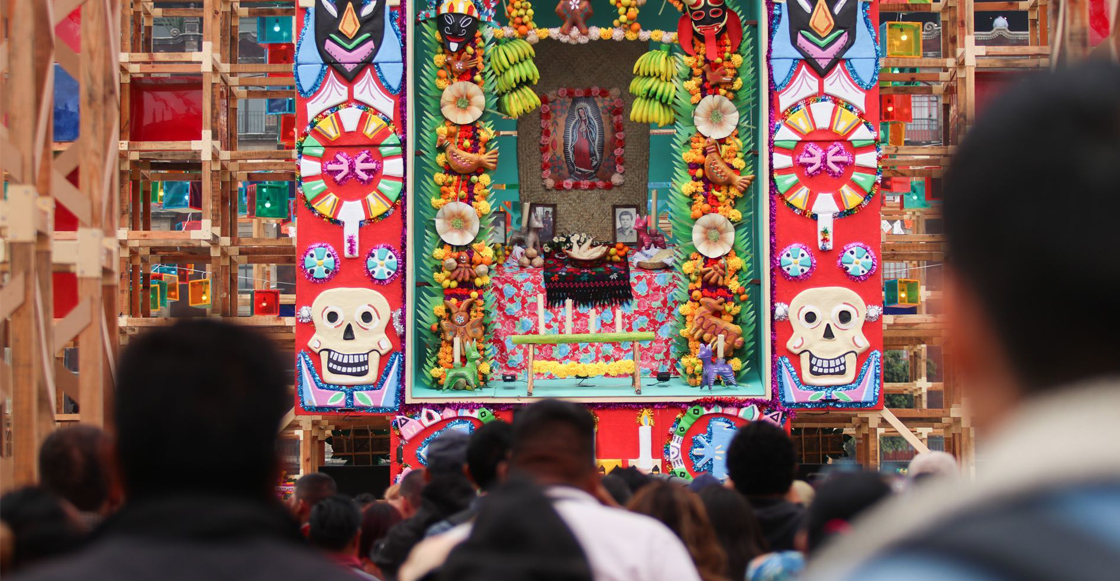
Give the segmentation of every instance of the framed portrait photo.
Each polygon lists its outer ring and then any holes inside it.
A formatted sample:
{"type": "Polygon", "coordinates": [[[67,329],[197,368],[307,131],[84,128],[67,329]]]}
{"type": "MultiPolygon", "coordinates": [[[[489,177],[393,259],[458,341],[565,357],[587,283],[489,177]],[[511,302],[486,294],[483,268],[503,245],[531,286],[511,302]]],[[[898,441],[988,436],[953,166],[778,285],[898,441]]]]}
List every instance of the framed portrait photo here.
{"type": "Polygon", "coordinates": [[[542,243],[551,241],[556,234],[556,220],[557,216],[556,211],[557,206],[554,204],[542,204],[532,203],[530,207],[531,216],[540,222],[541,226],[539,237],[542,243]]]}
{"type": "Polygon", "coordinates": [[[506,244],[508,233],[509,213],[503,210],[498,210],[493,215],[489,244],[506,244]]]}
{"type": "Polygon", "coordinates": [[[629,245],[634,245],[638,243],[638,233],[635,227],[635,222],[638,216],[638,205],[612,205],[612,228],[614,233],[613,240],[616,243],[621,243],[629,245]]]}

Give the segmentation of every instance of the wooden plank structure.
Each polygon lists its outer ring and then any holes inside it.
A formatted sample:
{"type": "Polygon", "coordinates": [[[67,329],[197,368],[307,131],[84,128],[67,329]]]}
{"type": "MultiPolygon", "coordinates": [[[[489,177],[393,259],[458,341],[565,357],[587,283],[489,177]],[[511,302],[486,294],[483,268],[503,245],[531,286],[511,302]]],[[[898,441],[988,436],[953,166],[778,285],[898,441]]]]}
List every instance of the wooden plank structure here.
{"type": "Polygon", "coordinates": [[[29,484],[37,481],[37,454],[40,441],[61,422],[81,421],[88,424],[107,424],[117,345],[115,290],[117,283],[117,147],[119,127],[118,55],[120,12],[118,0],[89,0],[85,2],[2,2],[0,8],[3,32],[0,79],[0,111],[9,124],[0,129],[0,157],[8,197],[0,202],[0,336],[11,355],[11,366],[0,359],[0,387],[4,424],[12,429],[0,431],[0,488],[29,484]],[[52,146],[55,61],[80,84],[80,139],[64,148],[52,146]],[[73,273],[76,277],[79,302],[63,319],[53,317],[53,273],[73,273]],[[80,39],[86,49],[75,55],[64,42],[56,42],[55,25],[81,4],[80,39]],[[63,205],[79,220],[77,232],[55,233],[55,215],[63,205]],[[63,365],[62,352],[77,347],[78,375],[63,365]],[[63,393],[80,404],[80,414],[61,414],[63,393]],[[81,177],[76,188],[65,177],[77,168],[81,177]]]}

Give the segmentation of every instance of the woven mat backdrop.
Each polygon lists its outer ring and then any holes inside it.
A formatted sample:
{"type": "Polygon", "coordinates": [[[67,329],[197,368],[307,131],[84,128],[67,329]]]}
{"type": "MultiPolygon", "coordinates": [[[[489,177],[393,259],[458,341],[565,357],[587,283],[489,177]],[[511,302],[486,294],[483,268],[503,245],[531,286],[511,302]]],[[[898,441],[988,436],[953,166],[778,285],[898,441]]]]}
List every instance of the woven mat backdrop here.
{"type": "Polygon", "coordinates": [[[613,238],[611,205],[627,204],[637,205],[642,213],[646,211],[649,146],[649,125],[630,122],[629,117],[633,97],[628,91],[634,62],[648,49],[648,43],[633,41],[596,41],[585,44],[568,44],[553,40],[542,40],[536,46],[536,64],[540,72],[540,82],[535,88],[538,94],[546,94],[562,87],[619,89],[624,102],[625,162],[625,184],[610,190],[565,191],[545,190],[541,176],[540,131],[540,109],[518,119],[518,171],[522,203],[556,204],[557,220],[556,233],[588,233],[598,240],[610,242],[613,238]]]}

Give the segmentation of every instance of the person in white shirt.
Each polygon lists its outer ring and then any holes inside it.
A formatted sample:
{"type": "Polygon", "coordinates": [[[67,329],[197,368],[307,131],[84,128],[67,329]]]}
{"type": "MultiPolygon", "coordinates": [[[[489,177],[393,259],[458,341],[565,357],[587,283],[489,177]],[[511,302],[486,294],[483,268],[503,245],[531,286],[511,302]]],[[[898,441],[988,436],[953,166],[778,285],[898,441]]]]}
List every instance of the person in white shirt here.
{"type": "MultiPolygon", "coordinates": [[[[518,413],[514,423],[514,438],[510,461],[511,476],[526,478],[542,486],[553,501],[553,507],[578,541],[589,563],[595,581],[699,581],[699,576],[685,547],[676,535],[660,521],[612,506],[613,502],[599,483],[599,474],[595,466],[594,444],[595,422],[593,417],[582,405],[558,400],[545,400],[533,404],[518,413]]],[[[470,525],[466,524],[429,539],[416,548],[401,571],[401,581],[421,578],[442,563],[448,552],[470,535],[470,525]]]]}

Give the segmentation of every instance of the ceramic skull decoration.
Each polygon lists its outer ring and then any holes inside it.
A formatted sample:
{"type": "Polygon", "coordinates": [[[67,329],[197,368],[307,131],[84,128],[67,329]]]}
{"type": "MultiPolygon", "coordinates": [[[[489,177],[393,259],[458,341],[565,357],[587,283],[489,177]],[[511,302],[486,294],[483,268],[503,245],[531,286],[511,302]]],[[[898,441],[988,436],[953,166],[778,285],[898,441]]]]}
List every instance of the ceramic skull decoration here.
{"type": "Polygon", "coordinates": [[[789,306],[788,317],[793,329],[793,333],[786,346],[789,351],[800,356],[802,380],[806,385],[823,386],[845,385],[855,381],[857,357],[868,349],[869,343],[863,332],[863,325],[867,311],[866,304],[858,294],[844,287],[822,287],[804,290],[794,297],[789,306]]]}
{"type": "Polygon", "coordinates": [[[320,356],[323,379],[326,383],[338,385],[363,385],[375,383],[381,356],[389,353],[392,349],[389,326],[392,316],[390,304],[381,294],[371,289],[361,288],[337,288],[322,292],[314,301],[312,307],[312,318],[316,331],[308,343],[309,348],[320,356]]]}

